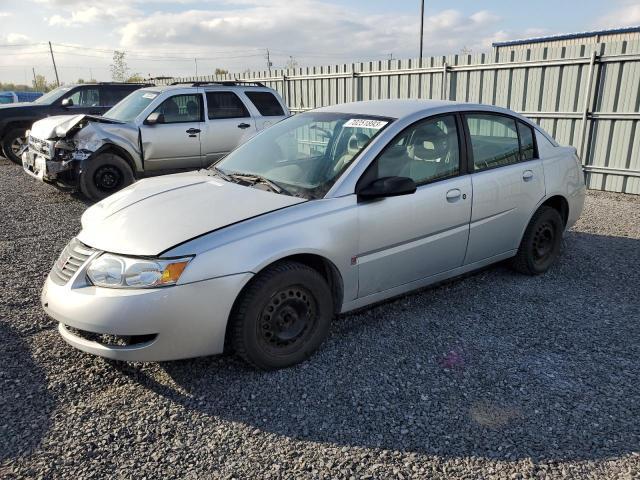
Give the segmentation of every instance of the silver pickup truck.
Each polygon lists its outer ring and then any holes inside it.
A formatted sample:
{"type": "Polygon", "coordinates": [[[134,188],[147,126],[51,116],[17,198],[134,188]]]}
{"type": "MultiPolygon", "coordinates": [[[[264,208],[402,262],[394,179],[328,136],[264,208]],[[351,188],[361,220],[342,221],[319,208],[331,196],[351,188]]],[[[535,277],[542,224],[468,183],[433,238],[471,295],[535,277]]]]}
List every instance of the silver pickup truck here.
{"type": "Polygon", "coordinates": [[[217,82],[180,84],[150,87],[136,90],[100,117],[88,115],[54,116],[35,122],[28,134],[28,147],[22,155],[23,168],[29,174],[41,180],[63,188],[78,189],[91,200],[99,200],[133,183],[136,178],[173,171],[207,167],[250,138],[257,132],[281,120],[290,114],[285,104],[275,91],[259,83],[217,82]]]}

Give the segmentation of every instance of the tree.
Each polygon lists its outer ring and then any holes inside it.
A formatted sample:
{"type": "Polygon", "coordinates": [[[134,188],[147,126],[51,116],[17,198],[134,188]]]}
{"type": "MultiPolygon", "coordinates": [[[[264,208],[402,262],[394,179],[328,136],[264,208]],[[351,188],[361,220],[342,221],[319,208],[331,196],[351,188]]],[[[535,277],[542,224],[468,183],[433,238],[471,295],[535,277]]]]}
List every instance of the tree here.
{"type": "Polygon", "coordinates": [[[33,83],[33,87],[35,91],[46,92],[50,90],[51,90],[51,88],[47,81],[45,76],[38,74],[38,76],[37,74],[33,83]]]}
{"type": "Polygon", "coordinates": [[[127,52],[115,50],[113,56],[113,62],[110,66],[113,81],[122,82],[126,81],[129,76],[129,68],[127,64],[125,56],[127,52]]]}
{"type": "Polygon", "coordinates": [[[216,78],[218,76],[224,76],[228,75],[229,71],[225,69],[220,68],[216,68],[215,71],[216,78]]]}
{"type": "Polygon", "coordinates": [[[141,83],[145,82],[145,78],[139,73],[135,73],[127,78],[126,81],[126,82],[135,83],[141,83]]]}
{"type": "Polygon", "coordinates": [[[298,67],[299,65],[298,63],[293,56],[290,56],[289,59],[286,64],[286,68],[289,69],[294,69],[298,67]]]}

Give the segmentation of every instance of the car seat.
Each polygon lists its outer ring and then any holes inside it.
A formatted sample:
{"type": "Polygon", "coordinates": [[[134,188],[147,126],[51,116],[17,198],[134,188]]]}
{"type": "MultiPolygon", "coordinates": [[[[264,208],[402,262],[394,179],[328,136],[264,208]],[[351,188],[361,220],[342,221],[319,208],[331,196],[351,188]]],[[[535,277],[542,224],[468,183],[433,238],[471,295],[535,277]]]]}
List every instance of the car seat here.
{"type": "Polygon", "coordinates": [[[369,141],[370,137],[363,133],[355,133],[350,136],[347,145],[347,150],[345,154],[340,158],[333,168],[335,172],[339,172],[343,170],[364,147],[369,141]]]}
{"type": "Polygon", "coordinates": [[[200,110],[197,102],[196,101],[190,100],[189,102],[188,100],[186,107],[189,119],[191,119],[195,121],[200,119],[200,110]]]}

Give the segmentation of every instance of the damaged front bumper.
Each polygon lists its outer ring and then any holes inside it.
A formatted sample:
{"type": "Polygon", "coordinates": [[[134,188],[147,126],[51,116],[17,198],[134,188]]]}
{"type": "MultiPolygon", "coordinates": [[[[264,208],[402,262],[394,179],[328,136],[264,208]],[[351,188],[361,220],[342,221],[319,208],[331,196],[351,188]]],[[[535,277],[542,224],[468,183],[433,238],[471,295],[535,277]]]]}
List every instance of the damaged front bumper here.
{"type": "Polygon", "coordinates": [[[65,152],[67,155],[56,155],[53,159],[46,156],[40,152],[27,148],[22,155],[22,163],[24,171],[31,176],[41,181],[52,184],[62,188],[77,188],[81,162],[88,159],[92,156],[93,152],[82,151],[78,150],[71,152],[65,152]]]}

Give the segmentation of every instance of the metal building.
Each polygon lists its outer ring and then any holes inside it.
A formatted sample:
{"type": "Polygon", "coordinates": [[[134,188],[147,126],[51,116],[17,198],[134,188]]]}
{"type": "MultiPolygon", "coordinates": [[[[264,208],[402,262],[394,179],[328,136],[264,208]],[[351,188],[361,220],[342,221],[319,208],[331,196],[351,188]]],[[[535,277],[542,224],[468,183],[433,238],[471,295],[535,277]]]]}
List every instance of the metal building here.
{"type": "Polygon", "coordinates": [[[565,47],[577,45],[595,45],[600,43],[613,42],[619,42],[633,40],[640,40],[640,26],[629,27],[603,30],[578,33],[564,34],[526,39],[514,40],[493,43],[494,55],[498,55],[504,50],[525,50],[529,48],[560,47],[565,47]]]}

